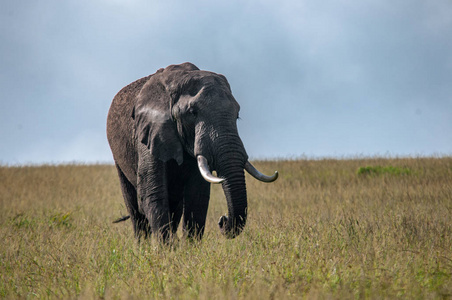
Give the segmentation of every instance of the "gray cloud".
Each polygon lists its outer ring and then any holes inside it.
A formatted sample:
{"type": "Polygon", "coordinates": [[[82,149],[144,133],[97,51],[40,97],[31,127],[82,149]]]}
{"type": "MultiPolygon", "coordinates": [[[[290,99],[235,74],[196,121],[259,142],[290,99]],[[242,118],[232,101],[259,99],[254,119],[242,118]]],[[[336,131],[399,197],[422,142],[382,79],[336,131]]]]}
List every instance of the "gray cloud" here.
{"type": "Polygon", "coordinates": [[[149,1],[8,1],[0,14],[0,61],[2,68],[0,74],[1,123],[0,134],[3,146],[0,151],[0,161],[8,163],[79,160],[84,161],[110,161],[111,157],[105,137],[105,119],[111,99],[121,87],[166,65],[191,61],[200,67],[226,75],[242,108],[239,130],[251,157],[282,157],[305,154],[320,156],[386,153],[408,155],[452,152],[452,141],[448,135],[452,130],[452,41],[443,37],[452,36],[452,5],[447,1],[401,1],[395,3],[386,1],[298,1],[200,2],[166,1],[160,4],[149,1]]]}

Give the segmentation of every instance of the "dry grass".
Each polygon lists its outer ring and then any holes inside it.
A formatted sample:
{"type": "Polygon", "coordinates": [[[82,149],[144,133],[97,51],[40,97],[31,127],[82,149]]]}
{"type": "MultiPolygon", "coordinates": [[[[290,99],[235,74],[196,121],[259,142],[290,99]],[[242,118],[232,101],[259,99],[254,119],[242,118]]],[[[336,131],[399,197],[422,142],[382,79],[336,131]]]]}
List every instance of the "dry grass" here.
{"type": "Polygon", "coordinates": [[[159,298],[204,299],[365,298],[452,298],[452,157],[439,158],[271,161],[255,163],[268,174],[276,169],[280,171],[280,179],[274,184],[259,183],[248,177],[249,221],[244,232],[235,240],[225,240],[216,227],[217,218],[227,210],[221,187],[213,187],[205,238],[201,243],[190,243],[182,239],[171,247],[161,246],[152,241],[136,245],[130,223],[110,224],[114,219],[126,213],[114,167],[102,165],[88,166],[79,165],[28,167],[0,167],[0,298],[159,298]],[[360,167],[373,167],[376,172],[359,172],[360,167]]]}

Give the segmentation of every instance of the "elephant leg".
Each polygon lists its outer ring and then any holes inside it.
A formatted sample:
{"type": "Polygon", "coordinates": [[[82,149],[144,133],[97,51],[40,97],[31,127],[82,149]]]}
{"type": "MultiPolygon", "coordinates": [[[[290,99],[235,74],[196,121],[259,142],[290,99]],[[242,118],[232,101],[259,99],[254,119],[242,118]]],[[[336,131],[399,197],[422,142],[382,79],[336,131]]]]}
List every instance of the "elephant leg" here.
{"type": "Polygon", "coordinates": [[[205,227],[206,218],[210,196],[210,183],[209,183],[203,179],[196,165],[191,170],[186,182],[184,189],[184,212],[183,210],[184,217],[183,226],[184,234],[191,238],[201,239],[203,235],[205,227]]]}
{"type": "Polygon", "coordinates": [[[137,192],[135,188],[129,181],[124,174],[118,165],[116,164],[118,174],[120,181],[121,188],[124,200],[132,222],[135,235],[139,240],[142,234],[146,238],[150,234],[148,221],[147,221],[146,217],[139,212],[137,198],[137,192]]]}
{"type": "Polygon", "coordinates": [[[167,171],[167,167],[165,163],[160,160],[151,158],[150,155],[139,159],[138,176],[138,191],[140,196],[140,200],[138,204],[140,212],[144,214],[149,222],[152,234],[156,234],[157,238],[166,242],[170,235],[170,226],[169,207],[168,194],[167,171]]]}
{"type": "Polygon", "coordinates": [[[167,166],[168,174],[167,172],[168,192],[169,207],[170,217],[170,227],[172,234],[176,233],[182,216],[183,210],[183,193],[184,189],[183,174],[182,167],[178,166],[177,162],[173,160],[167,161],[167,166]]]}

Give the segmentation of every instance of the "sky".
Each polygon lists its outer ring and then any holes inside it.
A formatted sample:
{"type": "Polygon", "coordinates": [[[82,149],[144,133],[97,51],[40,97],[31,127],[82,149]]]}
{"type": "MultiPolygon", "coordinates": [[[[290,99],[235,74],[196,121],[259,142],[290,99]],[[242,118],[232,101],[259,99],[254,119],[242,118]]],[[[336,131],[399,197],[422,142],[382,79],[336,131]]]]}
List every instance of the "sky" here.
{"type": "Polygon", "coordinates": [[[113,163],[105,132],[106,118],[112,98],[122,87],[163,67],[189,61],[201,68],[225,75],[241,108],[238,124],[240,134],[251,159],[318,158],[328,157],[345,158],[368,156],[434,156],[452,155],[452,2],[448,0],[426,1],[417,0],[323,1],[308,0],[250,1],[213,1],[85,0],[3,1],[0,13],[0,164],[4,165],[83,162],[88,163],[113,163]]]}

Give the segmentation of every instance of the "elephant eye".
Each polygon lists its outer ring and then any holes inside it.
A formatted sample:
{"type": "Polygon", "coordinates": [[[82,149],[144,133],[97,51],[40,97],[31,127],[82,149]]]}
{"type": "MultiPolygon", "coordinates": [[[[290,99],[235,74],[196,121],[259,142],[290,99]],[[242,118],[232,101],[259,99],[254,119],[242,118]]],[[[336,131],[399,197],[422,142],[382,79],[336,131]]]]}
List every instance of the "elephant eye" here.
{"type": "Polygon", "coordinates": [[[198,115],[198,111],[194,108],[190,108],[188,112],[192,115],[196,117],[198,115]]]}

